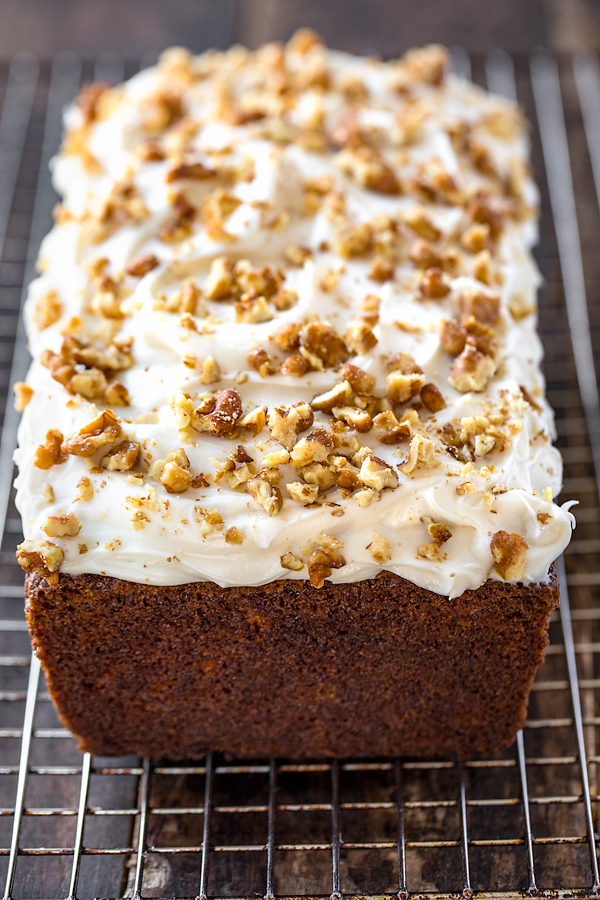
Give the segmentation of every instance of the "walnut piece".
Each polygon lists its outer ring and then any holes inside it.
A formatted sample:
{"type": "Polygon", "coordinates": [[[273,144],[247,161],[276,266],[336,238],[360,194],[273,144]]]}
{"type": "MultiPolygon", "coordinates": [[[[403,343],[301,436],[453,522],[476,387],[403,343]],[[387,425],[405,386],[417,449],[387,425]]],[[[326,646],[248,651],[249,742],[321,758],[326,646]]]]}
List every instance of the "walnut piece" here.
{"type": "Polygon", "coordinates": [[[303,376],[308,371],[309,367],[308,363],[304,357],[300,354],[293,354],[284,359],[281,365],[281,374],[288,375],[299,378],[303,376]]]}
{"type": "Polygon", "coordinates": [[[312,503],[317,500],[319,492],[318,486],[299,482],[290,482],[286,484],[286,488],[291,498],[295,501],[304,504],[312,503]]]}
{"type": "Polygon", "coordinates": [[[275,407],[270,411],[268,422],[272,438],[280,443],[288,450],[292,450],[300,433],[310,428],[314,420],[314,414],[308,403],[300,401],[292,406],[275,407]]]}
{"type": "Polygon", "coordinates": [[[447,296],[450,292],[450,286],[444,279],[442,269],[435,267],[427,269],[419,283],[418,288],[421,297],[425,300],[439,300],[447,296]]]}
{"type": "Polygon", "coordinates": [[[356,393],[361,393],[370,394],[375,388],[376,384],[376,380],[375,376],[354,364],[347,363],[342,372],[342,377],[356,393]]]}
{"type": "Polygon", "coordinates": [[[300,351],[309,364],[314,369],[319,369],[337,367],[348,359],[348,350],[344,341],[329,323],[317,320],[309,323],[301,328],[299,335],[300,351]]]}
{"type": "Polygon", "coordinates": [[[111,410],[106,410],[80,430],[78,434],[62,442],[62,452],[87,458],[91,457],[101,447],[115,442],[122,436],[122,430],[118,419],[111,410]]]}
{"type": "Polygon", "coordinates": [[[67,454],[62,450],[63,437],[62,433],[57,429],[49,429],[46,435],[45,443],[36,448],[34,456],[34,465],[38,468],[46,470],[57,464],[61,464],[65,462],[67,458],[67,454]]]}
{"type": "Polygon", "coordinates": [[[312,586],[318,589],[322,588],[326,579],[330,576],[334,568],[340,568],[346,565],[345,558],[336,550],[323,547],[319,547],[310,553],[307,562],[310,582],[312,586]]]}
{"type": "Polygon", "coordinates": [[[370,324],[365,321],[355,321],[349,323],[346,329],[344,337],[347,347],[354,353],[358,355],[365,355],[377,345],[377,339],[370,324]]]}
{"type": "Polygon", "coordinates": [[[126,267],[125,271],[130,275],[134,277],[140,278],[147,274],[159,265],[159,260],[153,253],[146,253],[130,261],[126,267]]]}
{"type": "Polygon", "coordinates": [[[87,476],[83,476],[77,484],[77,495],[75,498],[75,502],[88,502],[92,500],[94,492],[93,486],[90,480],[87,476]]]}
{"type": "Polygon", "coordinates": [[[240,419],[242,415],[242,408],[241,397],[237,391],[230,389],[214,392],[210,397],[205,398],[195,410],[192,417],[191,425],[198,432],[208,432],[220,436],[231,436],[235,434],[240,419]]]}
{"type": "Polygon", "coordinates": [[[34,393],[33,389],[23,382],[16,382],[13,386],[14,395],[15,395],[14,405],[17,412],[23,412],[30,401],[34,393]]]}
{"type": "Polygon", "coordinates": [[[383,564],[391,559],[392,551],[391,545],[387,539],[379,534],[375,533],[372,542],[368,545],[367,549],[369,549],[372,557],[378,564],[383,564]]]}
{"type": "Polygon", "coordinates": [[[201,383],[206,385],[215,383],[221,380],[221,373],[220,368],[216,360],[211,355],[202,362],[200,377],[199,379],[201,383]]]}
{"type": "Polygon", "coordinates": [[[427,383],[422,386],[420,393],[420,398],[427,409],[431,412],[436,413],[446,408],[446,403],[443,396],[435,384],[431,383],[427,383]]]}
{"type": "Polygon", "coordinates": [[[485,389],[488,382],[496,372],[496,364],[493,358],[482,353],[469,342],[453,364],[448,377],[450,384],[457,390],[463,393],[472,391],[479,392],[485,389]]]}
{"type": "Polygon", "coordinates": [[[398,477],[394,471],[386,462],[370,453],[362,462],[359,474],[359,478],[362,483],[368,487],[380,491],[386,488],[395,489],[398,485],[398,477]]]}
{"type": "Polygon", "coordinates": [[[330,412],[336,406],[349,403],[352,397],[352,389],[348,381],[343,381],[338,383],[328,391],[313,398],[310,405],[313,409],[325,412],[330,412]]]}
{"type": "Polygon", "coordinates": [[[188,457],[183,449],[178,449],[168,453],[160,475],[160,481],[163,486],[170,493],[181,493],[188,489],[192,483],[193,477],[189,470],[190,465],[188,457]]]}
{"type": "Polygon", "coordinates": [[[265,349],[259,347],[249,351],[247,358],[248,364],[263,378],[275,374],[276,369],[271,358],[265,349]]]}
{"type": "Polygon", "coordinates": [[[506,581],[515,581],[522,577],[524,570],[528,545],[522,536],[517,533],[509,533],[505,531],[498,531],[492,537],[490,547],[494,561],[494,570],[506,581]]]}
{"type": "Polygon", "coordinates": [[[59,576],[58,571],[64,558],[64,553],[59,547],[47,541],[39,540],[26,540],[17,547],[17,561],[25,572],[32,572],[45,578],[52,587],[58,584],[59,576]]]}
{"type": "Polygon", "coordinates": [[[261,508],[271,517],[277,515],[281,509],[283,501],[280,490],[277,487],[270,484],[267,478],[262,472],[247,481],[247,487],[248,491],[261,508]]]}
{"type": "Polygon", "coordinates": [[[81,526],[77,517],[73,512],[66,514],[60,514],[48,517],[41,529],[50,537],[54,537],[73,536],[78,534],[81,530],[81,526]]]}
{"type": "Polygon", "coordinates": [[[129,471],[137,464],[141,451],[140,444],[136,442],[124,441],[115,447],[101,459],[100,465],[109,471],[129,471]]]}
{"type": "Polygon", "coordinates": [[[304,560],[293,553],[289,551],[280,556],[280,563],[282,568],[293,571],[301,571],[305,566],[304,560]]]}
{"type": "Polygon", "coordinates": [[[401,470],[406,474],[410,474],[420,467],[433,468],[438,465],[438,461],[437,457],[438,449],[434,443],[428,438],[418,434],[412,438],[409,450],[409,455],[406,463],[401,466],[401,470]]]}

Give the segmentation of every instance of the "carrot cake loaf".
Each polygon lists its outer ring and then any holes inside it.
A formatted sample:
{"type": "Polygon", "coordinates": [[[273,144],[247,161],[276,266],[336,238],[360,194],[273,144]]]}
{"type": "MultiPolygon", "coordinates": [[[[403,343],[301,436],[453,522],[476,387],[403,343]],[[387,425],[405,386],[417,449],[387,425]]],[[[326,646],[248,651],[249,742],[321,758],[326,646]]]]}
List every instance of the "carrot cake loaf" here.
{"type": "Polygon", "coordinates": [[[31,285],[25,313],[33,364],[16,394],[23,416],[19,434],[17,496],[25,537],[17,556],[25,571],[29,626],[59,712],[87,751],[193,757],[215,749],[238,755],[374,755],[491,752],[509,743],[524,720],[529,687],[546,646],[549,615],[559,599],[552,564],[569,541],[574,518],[552,500],[561,487],[561,463],[540,369],[542,351],[536,328],[537,269],[530,252],[537,235],[538,195],[529,171],[527,130],[518,107],[451,74],[447,52],[433,45],[388,62],[327,50],[317,35],[303,29],[287,44],[193,55],[178,47],[123,85],[89,84],[65,114],[66,137],[52,168],[62,200],[39,256],[40,275],[31,285]]]}

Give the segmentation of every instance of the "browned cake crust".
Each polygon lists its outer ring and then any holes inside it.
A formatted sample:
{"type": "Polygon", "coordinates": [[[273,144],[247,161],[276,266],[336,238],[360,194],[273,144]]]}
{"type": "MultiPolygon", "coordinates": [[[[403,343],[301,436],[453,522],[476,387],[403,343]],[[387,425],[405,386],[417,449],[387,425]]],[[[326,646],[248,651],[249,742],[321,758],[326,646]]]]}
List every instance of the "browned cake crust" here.
{"type": "Polygon", "coordinates": [[[374,579],[350,584],[326,584],[318,592],[305,581],[281,580],[261,587],[220,588],[208,582],[157,588],[94,575],[61,576],[57,587],[34,575],[27,575],[26,593],[29,627],[53,697],[65,725],[79,737],[81,749],[98,755],[135,754],[191,759],[213,749],[237,756],[338,757],[463,755],[495,752],[510,743],[525,720],[528,692],[546,646],[549,617],[559,600],[554,572],[549,585],[522,586],[492,581],[451,601],[386,572],[374,579]]]}

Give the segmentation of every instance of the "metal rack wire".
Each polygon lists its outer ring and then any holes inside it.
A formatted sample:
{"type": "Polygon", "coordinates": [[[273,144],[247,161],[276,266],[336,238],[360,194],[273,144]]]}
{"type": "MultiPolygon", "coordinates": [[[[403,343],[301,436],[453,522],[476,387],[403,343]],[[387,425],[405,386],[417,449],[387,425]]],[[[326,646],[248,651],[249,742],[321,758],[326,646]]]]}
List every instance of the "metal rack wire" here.
{"type": "Polygon", "coordinates": [[[0,70],[0,387],[4,404],[0,462],[0,874],[6,881],[5,898],[166,897],[351,897],[472,896],[481,890],[491,897],[551,896],[588,897],[600,892],[597,850],[600,659],[600,504],[600,408],[593,356],[600,352],[600,268],[597,246],[600,235],[600,62],[588,52],[560,62],[544,50],[515,61],[499,49],[482,61],[457,52],[457,66],[496,91],[517,97],[533,122],[533,159],[542,193],[543,218],[538,260],[546,280],[540,301],[549,397],[557,413],[559,443],[566,461],[565,496],[580,499],[578,532],[560,569],[562,607],[551,623],[551,644],[533,689],[527,724],[514,746],[499,758],[437,761],[392,760],[297,763],[287,760],[233,762],[217,757],[186,765],[129,758],[106,760],[78,754],[71,736],[57,722],[35,658],[31,659],[22,608],[22,581],[12,556],[20,535],[9,483],[18,416],[6,400],[9,384],[23,377],[27,361],[19,313],[23,285],[31,279],[40,239],[49,226],[53,198],[47,168],[60,136],[60,110],[83,81],[94,77],[117,81],[137,68],[113,56],[101,57],[93,67],[65,54],[46,66],[25,55],[0,70]]]}

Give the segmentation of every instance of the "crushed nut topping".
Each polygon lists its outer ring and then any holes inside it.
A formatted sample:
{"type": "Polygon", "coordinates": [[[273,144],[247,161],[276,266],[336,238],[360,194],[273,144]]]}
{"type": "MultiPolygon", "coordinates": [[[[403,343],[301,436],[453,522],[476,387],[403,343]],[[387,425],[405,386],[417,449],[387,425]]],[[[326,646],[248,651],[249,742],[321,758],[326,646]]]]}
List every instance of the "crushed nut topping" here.
{"type": "Polygon", "coordinates": [[[509,533],[505,531],[498,531],[493,536],[490,543],[490,547],[494,563],[494,569],[505,581],[512,581],[520,579],[523,575],[528,549],[528,545],[522,536],[517,533],[509,533]]]}
{"type": "Polygon", "coordinates": [[[17,561],[24,571],[46,578],[49,584],[53,586],[57,585],[59,580],[59,569],[64,557],[63,551],[56,545],[44,540],[26,540],[17,547],[17,561]]]}
{"type": "MultiPolygon", "coordinates": [[[[115,537],[96,541],[93,522],[84,521],[86,543],[70,553],[109,552],[129,541],[169,534],[165,555],[174,576],[190,569],[173,545],[181,524],[242,559],[252,558],[260,523],[276,535],[260,553],[275,554],[283,574],[308,579],[318,589],[344,561],[342,541],[324,533],[305,547],[276,541],[296,521],[340,517],[341,533],[366,534],[353,548],[352,572],[411,564],[425,583],[432,573],[453,591],[477,576],[451,559],[457,545],[476,538],[454,528],[453,504],[495,526],[489,549],[499,578],[521,578],[527,544],[510,530],[506,493],[516,452],[543,461],[554,489],[560,468],[551,453],[542,383],[537,381],[535,353],[524,353],[515,365],[513,347],[529,345],[535,279],[515,280],[514,265],[527,266],[534,211],[521,117],[509,103],[474,92],[448,74],[449,54],[433,45],[390,62],[357,60],[349,69],[310,31],[302,30],[286,45],[272,44],[253,52],[240,48],[197,56],[176,48],[164,54],[139,91],[99,84],[83,90],[57,162],[66,197],[55,213],[55,235],[64,259],[50,240],[26,311],[35,363],[27,382],[14,386],[37,486],[31,527],[65,539],[79,530],[73,510],[115,516],[115,537]],[[378,502],[384,519],[398,507],[398,531],[411,528],[410,542],[377,534],[378,502]],[[117,177],[96,129],[112,134],[125,155],[117,177]],[[82,177],[72,186],[67,168],[75,159],[82,177]],[[431,487],[438,501],[434,518],[428,516],[431,487]],[[125,484],[126,502],[113,502],[125,484]]],[[[537,493],[532,534],[568,531],[568,514],[554,507],[550,490],[537,493]]],[[[56,580],[63,552],[48,545],[21,551],[26,566],[56,580]]]]}

